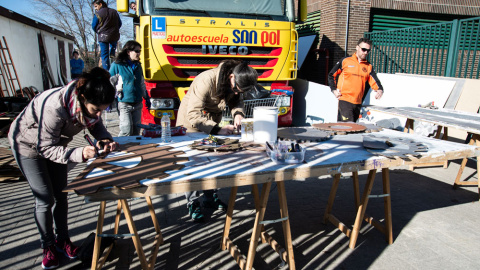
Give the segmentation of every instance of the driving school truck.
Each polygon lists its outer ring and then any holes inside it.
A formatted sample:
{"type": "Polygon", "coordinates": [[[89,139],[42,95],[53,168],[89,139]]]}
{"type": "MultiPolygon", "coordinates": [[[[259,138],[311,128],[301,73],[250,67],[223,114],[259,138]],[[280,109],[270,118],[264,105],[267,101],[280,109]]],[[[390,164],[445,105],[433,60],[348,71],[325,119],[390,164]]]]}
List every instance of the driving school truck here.
{"type": "MultiPolygon", "coordinates": [[[[289,81],[295,79],[297,74],[298,35],[295,29],[295,0],[184,0],[180,1],[162,0],[137,0],[135,15],[129,13],[129,0],[117,0],[117,10],[122,14],[133,17],[136,40],[142,45],[141,60],[148,92],[151,98],[151,107],[142,109],[142,124],[159,124],[163,113],[168,112],[173,126],[175,125],[179,105],[194,78],[203,71],[216,67],[222,60],[235,59],[244,61],[258,72],[258,84],[272,94],[269,98],[246,101],[245,105],[251,104],[272,105],[279,107],[278,122],[280,126],[289,126],[292,122],[293,89],[289,85],[289,81]],[[264,103],[268,100],[274,100],[271,104],[264,103]]],[[[304,21],[306,18],[306,0],[298,0],[298,19],[304,21]]],[[[251,116],[247,111],[247,118],[251,116]]]]}

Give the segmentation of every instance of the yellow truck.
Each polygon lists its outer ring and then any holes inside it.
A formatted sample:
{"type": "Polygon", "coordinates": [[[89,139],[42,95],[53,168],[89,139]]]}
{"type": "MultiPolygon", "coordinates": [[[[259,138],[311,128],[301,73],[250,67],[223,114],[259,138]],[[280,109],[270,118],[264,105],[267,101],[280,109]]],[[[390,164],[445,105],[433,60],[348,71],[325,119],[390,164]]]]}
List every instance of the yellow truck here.
{"type": "MultiPolygon", "coordinates": [[[[289,126],[292,122],[292,106],[293,90],[288,81],[295,79],[297,74],[298,35],[295,29],[296,14],[295,2],[298,2],[298,21],[306,20],[306,0],[184,0],[180,1],[160,0],[136,0],[135,15],[129,13],[129,0],[117,0],[117,9],[120,13],[133,17],[136,39],[142,46],[141,61],[148,90],[151,98],[151,108],[142,110],[142,124],[159,124],[163,113],[167,111],[174,127],[180,103],[194,78],[203,71],[216,67],[224,59],[240,59],[246,62],[258,72],[258,83],[273,94],[269,98],[245,101],[246,106],[271,105],[279,107],[279,126],[289,126]]],[[[251,117],[252,108],[247,108],[247,117],[251,117]]]]}

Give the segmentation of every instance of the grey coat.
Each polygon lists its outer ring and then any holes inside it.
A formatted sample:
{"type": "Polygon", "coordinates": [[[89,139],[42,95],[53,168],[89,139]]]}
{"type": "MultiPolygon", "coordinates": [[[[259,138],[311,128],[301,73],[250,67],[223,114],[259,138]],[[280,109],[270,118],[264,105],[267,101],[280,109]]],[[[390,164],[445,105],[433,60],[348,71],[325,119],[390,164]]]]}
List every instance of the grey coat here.
{"type": "MultiPolygon", "coordinates": [[[[11,125],[8,136],[11,147],[20,155],[30,158],[45,158],[57,163],[82,162],[84,157],[82,157],[83,147],[67,147],[67,144],[72,140],[75,135],[84,130],[83,126],[73,123],[68,110],[65,104],[65,94],[68,89],[77,85],[75,81],[65,87],[48,90],[36,96],[19,115],[11,125]]],[[[113,140],[101,120],[88,130],[97,140],[109,138],[113,140]]]]}
{"type": "MultiPolygon", "coordinates": [[[[222,117],[222,113],[226,106],[225,100],[214,97],[216,90],[217,83],[219,78],[220,66],[203,72],[196,77],[192,83],[187,93],[182,99],[178,113],[176,125],[178,126],[182,125],[190,132],[196,132],[200,131],[209,134],[215,126],[221,122],[222,117]]],[[[232,117],[237,112],[244,113],[244,103],[242,99],[236,106],[237,107],[231,109],[232,117]]]]}

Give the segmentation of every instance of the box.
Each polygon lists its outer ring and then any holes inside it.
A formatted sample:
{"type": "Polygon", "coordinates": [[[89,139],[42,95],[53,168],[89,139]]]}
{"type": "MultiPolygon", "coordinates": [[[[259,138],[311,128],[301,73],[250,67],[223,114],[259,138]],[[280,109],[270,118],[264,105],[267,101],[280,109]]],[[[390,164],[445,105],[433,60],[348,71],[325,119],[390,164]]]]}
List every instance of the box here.
{"type": "Polygon", "coordinates": [[[266,152],[272,161],[278,164],[295,164],[304,162],[305,153],[306,149],[299,144],[296,152],[292,152],[292,144],[294,145],[297,143],[293,141],[279,141],[277,142],[269,142],[270,146],[274,149],[272,151],[266,144],[266,152]]]}

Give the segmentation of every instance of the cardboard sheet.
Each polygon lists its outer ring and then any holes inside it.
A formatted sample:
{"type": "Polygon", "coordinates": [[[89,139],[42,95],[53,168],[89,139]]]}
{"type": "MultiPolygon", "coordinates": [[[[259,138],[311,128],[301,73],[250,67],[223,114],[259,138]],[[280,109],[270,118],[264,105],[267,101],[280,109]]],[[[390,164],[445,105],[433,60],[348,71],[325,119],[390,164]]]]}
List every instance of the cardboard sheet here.
{"type": "Polygon", "coordinates": [[[337,122],[338,101],[331,92],[330,87],[301,79],[297,79],[291,83],[295,90],[293,102],[293,126],[303,126],[318,123],[326,123],[337,122]]]}
{"type": "MultiPolygon", "coordinates": [[[[384,94],[380,100],[375,99],[375,91],[370,90],[365,99],[363,105],[376,105],[384,107],[418,107],[418,105],[423,105],[433,101],[435,106],[443,108],[456,83],[454,80],[437,79],[429,77],[418,77],[403,75],[378,73],[378,77],[385,90],[384,94]]],[[[391,119],[393,116],[379,112],[371,112],[369,116],[364,111],[361,117],[371,122],[376,122],[383,119],[391,119]]],[[[406,118],[399,118],[401,127],[405,126],[406,118]]]]}

